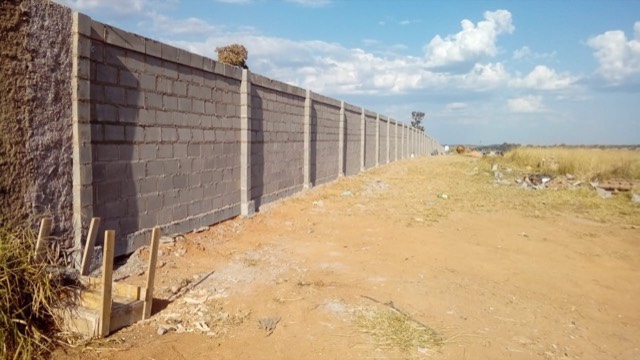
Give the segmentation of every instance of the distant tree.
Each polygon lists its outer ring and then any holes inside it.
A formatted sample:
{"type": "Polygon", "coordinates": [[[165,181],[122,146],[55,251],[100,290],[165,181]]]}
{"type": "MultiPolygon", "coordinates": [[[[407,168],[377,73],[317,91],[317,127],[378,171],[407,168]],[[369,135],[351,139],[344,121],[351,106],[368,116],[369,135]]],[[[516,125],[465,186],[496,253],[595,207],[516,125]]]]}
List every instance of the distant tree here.
{"type": "Polygon", "coordinates": [[[246,63],[248,56],[248,52],[246,48],[242,45],[238,44],[232,44],[227,46],[219,47],[215,49],[218,54],[218,61],[222,63],[240,67],[245,69],[249,69],[246,63]]]}
{"type": "Polygon", "coordinates": [[[425,114],[424,112],[413,111],[411,115],[412,115],[412,119],[411,126],[422,131],[424,131],[424,127],[422,124],[425,114]]]}

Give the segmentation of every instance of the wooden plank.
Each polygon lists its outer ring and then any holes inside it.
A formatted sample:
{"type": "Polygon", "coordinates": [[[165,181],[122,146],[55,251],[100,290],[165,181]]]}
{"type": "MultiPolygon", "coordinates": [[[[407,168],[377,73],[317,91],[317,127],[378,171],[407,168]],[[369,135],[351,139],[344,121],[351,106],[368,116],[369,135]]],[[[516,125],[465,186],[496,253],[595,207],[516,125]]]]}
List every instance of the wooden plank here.
{"type": "Polygon", "coordinates": [[[84,252],[81,265],[81,275],[88,275],[91,266],[92,256],[98,231],[101,219],[98,217],[94,217],[91,221],[87,236],[84,252]]]}
{"type": "Polygon", "coordinates": [[[147,319],[151,316],[151,312],[153,301],[153,293],[157,260],[158,246],[159,248],[160,230],[157,226],[153,229],[151,242],[150,247],[150,252],[149,265],[147,273],[146,289],[144,299],[144,308],[143,315],[142,319],[147,319]]]}
{"type": "Polygon", "coordinates": [[[123,304],[118,304],[114,303],[114,308],[112,312],[110,326],[110,331],[112,332],[121,328],[135,323],[141,320],[143,315],[144,307],[144,301],[134,301],[129,303],[123,304]]]}
{"type": "Polygon", "coordinates": [[[44,217],[41,221],[40,226],[39,233],[34,254],[36,261],[43,261],[45,256],[48,244],[50,234],[52,225],[52,219],[49,217],[44,217]]]}
{"type": "Polygon", "coordinates": [[[99,336],[104,337],[109,335],[111,314],[113,266],[114,258],[115,236],[115,230],[105,230],[102,277],[102,298],[100,310],[100,327],[99,336]]]}
{"type": "MultiPolygon", "coordinates": [[[[141,295],[144,294],[146,289],[143,287],[138,286],[120,282],[114,282],[112,285],[112,296],[116,296],[120,297],[129,298],[133,300],[142,300],[141,295]]],[[[82,276],[81,280],[86,287],[88,291],[94,290],[102,287],[102,279],[89,277],[87,276],[82,276]]]]}

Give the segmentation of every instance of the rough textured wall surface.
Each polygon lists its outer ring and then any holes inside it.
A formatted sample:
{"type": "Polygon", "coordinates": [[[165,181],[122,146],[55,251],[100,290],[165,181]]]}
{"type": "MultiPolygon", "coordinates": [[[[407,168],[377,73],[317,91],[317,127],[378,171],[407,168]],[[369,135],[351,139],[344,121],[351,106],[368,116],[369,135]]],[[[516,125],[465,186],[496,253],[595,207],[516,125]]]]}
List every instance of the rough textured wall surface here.
{"type": "Polygon", "coordinates": [[[129,43],[153,41],[94,22],[94,38],[85,40],[91,42],[91,123],[92,128],[94,215],[103,218],[103,228],[117,230],[116,254],[131,252],[148,240],[148,230],[159,224],[166,233],[186,232],[239,215],[240,191],[240,121],[240,80],[172,61],[177,55],[177,49],[165,46],[159,57],[110,44],[112,33],[124,39],[131,38],[129,43]]]}
{"type": "Polygon", "coordinates": [[[302,189],[304,178],[303,168],[304,164],[304,114],[305,92],[301,88],[294,94],[294,87],[270,80],[261,85],[262,77],[252,76],[253,82],[251,89],[252,142],[251,149],[251,181],[252,189],[251,196],[255,201],[257,206],[288,196],[302,189]]]}
{"type": "Polygon", "coordinates": [[[345,118],[344,143],[345,175],[349,176],[354,175],[360,172],[360,157],[361,145],[360,141],[361,135],[361,110],[350,105],[345,104],[345,118]]]}
{"type": "Polygon", "coordinates": [[[375,166],[376,156],[376,119],[375,114],[367,113],[365,120],[365,168],[371,168],[375,166]]]}
{"type": "Polygon", "coordinates": [[[70,9],[50,2],[33,0],[29,1],[4,1],[0,3],[0,34],[3,44],[0,50],[0,85],[3,90],[0,96],[0,200],[0,224],[24,225],[46,214],[54,217],[54,234],[70,239],[72,215],[72,133],[71,110],[71,29],[72,22],[70,9]]]}
{"type": "Polygon", "coordinates": [[[325,183],[338,177],[339,171],[339,146],[340,104],[337,100],[330,104],[330,98],[323,101],[313,99],[311,114],[310,175],[311,182],[315,185],[325,183]]]}
{"type": "Polygon", "coordinates": [[[389,162],[392,162],[397,160],[396,153],[396,141],[397,143],[396,133],[397,127],[395,123],[391,122],[389,128],[389,162]]]}
{"type": "Polygon", "coordinates": [[[380,142],[379,147],[379,164],[387,164],[387,121],[381,117],[380,121],[379,138],[380,142]]]}

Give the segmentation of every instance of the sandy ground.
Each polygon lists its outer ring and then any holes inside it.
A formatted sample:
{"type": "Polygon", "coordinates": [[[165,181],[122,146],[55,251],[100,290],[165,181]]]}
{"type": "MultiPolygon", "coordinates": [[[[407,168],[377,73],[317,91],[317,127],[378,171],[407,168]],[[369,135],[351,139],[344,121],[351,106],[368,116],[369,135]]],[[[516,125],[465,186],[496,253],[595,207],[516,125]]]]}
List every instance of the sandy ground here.
{"type": "MultiPolygon", "coordinates": [[[[235,219],[161,246],[153,318],[81,348],[56,351],[54,359],[394,359],[398,358],[463,359],[640,359],[640,232],[638,211],[634,222],[597,222],[577,215],[581,209],[544,212],[518,207],[517,198],[510,194],[508,210],[492,199],[502,190],[475,176],[485,166],[477,159],[453,156],[403,161],[313,189],[264,208],[251,219],[235,219]],[[389,301],[418,321],[437,331],[444,339],[442,346],[416,346],[406,351],[382,346],[379,339],[363,331],[357,320],[362,311],[387,311],[389,301]],[[182,294],[172,302],[167,301],[174,293],[182,294]],[[159,336],[158,328],[168,332],[159,336]],[[188,291],[179,291],[186,283],[188,291]]],[[[143,276],[133,276],[123,281],[142,282],[143,276]]]]}

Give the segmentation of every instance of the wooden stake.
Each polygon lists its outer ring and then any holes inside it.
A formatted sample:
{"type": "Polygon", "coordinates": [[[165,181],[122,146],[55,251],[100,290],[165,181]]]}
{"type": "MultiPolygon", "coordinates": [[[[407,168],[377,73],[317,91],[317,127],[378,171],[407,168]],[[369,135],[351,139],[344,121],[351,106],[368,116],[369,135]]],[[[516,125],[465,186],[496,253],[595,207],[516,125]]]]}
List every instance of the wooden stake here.
{"type": "Polygon", "coordinates": [[[151,312],[153,301],[153,293],[158,249],[160,236],[161,236],[159,227],[155,227],[152,233],[152,237],[150,247],[150,254],[148,272],[147,270],[146,290],[144,300],[143,319],[147,319],[151,316],[151,312]]]}
{"type": "Polygon", "coordinates": [[[113,261],[114,263],[115,234],[115,230],[109,230],[105,232],[103,258],[102,281],[103,288],[102,289],[102,299],[100,313],[100,327],[98,337],[105,337],[109,334],[111,317],[112,295],[113,261]]]}
{"type": "Polygon", "coordinates": [[[47,247],[52,225],[52,220],[50,217],[46,217],[41,220],[40,226],[39,233],[34,254],[36,261],[43,261],[45,256],[47,247]]]}
{"type": "Polygon", "coordinates": [[[94,216],[91,221],[88,233],[81,265],[81,275],[88,275],[91,266],[92,256],[98,231],[98,228],[100,224],[100,218],[94,216]]]}

